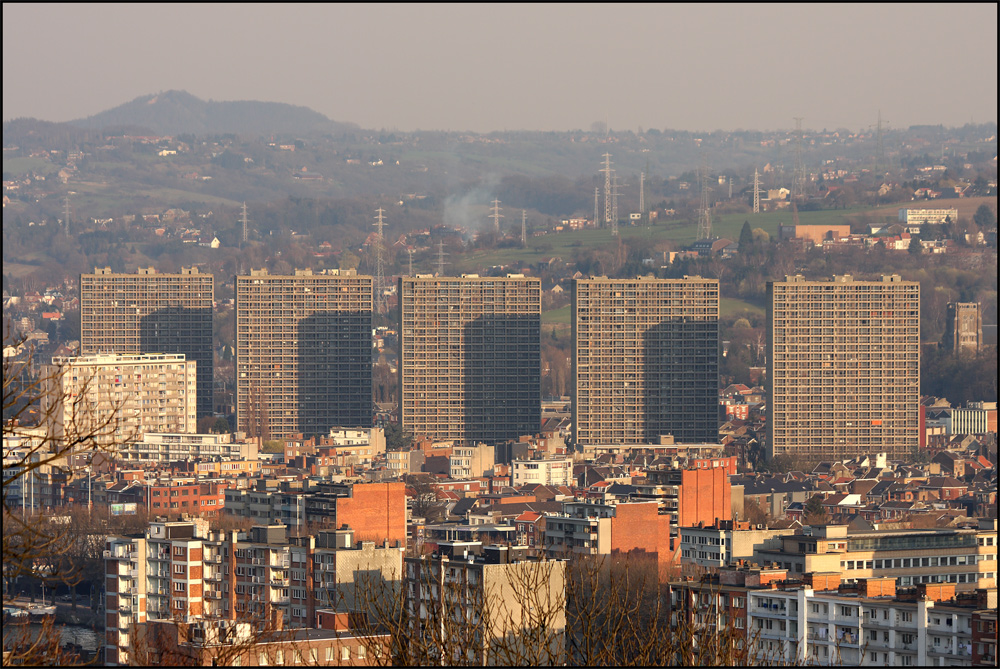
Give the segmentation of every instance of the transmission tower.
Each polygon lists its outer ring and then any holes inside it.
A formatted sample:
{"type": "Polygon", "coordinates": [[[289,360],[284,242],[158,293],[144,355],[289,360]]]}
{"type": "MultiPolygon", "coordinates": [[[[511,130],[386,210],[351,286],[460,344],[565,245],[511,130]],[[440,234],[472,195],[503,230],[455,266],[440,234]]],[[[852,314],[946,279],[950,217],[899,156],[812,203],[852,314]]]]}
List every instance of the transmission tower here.
{"type": "Polygon", "coordinates": [[[522,247],[526,247],[526,210],[522,209],[521,234],[521,241],[522,247]]]}
{"type": "Polygon", "coordinates": [[[68,192],[65,197],[64,204],[64,218],[65,234],[68,236],[70,233],[70,224],[71,214],[70,197],[68,192]]]}
{"type": "Polygon", "coordinates": [[[802,128],[802,121],[804,117],[793,117],[796,123],[795,146],[795,161],[793,173],[793,185],[792,200],[803,196],[805,185],[805,170],[802,158],[802,147],[801,145],[803,133],[802,128]]]}
{"type": "Polygon", "coordinates": [[[703,164],[701,178],[701,201],[699,211],[699,217],[697,229],[697,240],[711,239],[711,219],[709,199],[711,189],[708,185],[708,168],[707,164],[703,164]]]}
{"type": "Polygon", "coordinates": [[[753,193],[753,214],[760,214],[760,185],[759,170],[755,167],[753,193]]]}
{"type": "Polygon", "coordinates": [[[407,248],[409,259],[408,276],[413,277],[413,265],[412,261],[413,257],[413,249],[412,248],[408,249],[407,248]]]}
{"type": "Polygon", "coordinates": [[[446,264],[450,264],[445,260],[445,256],[448,255],[444,250],[444,245],[442,240],[438,244],[438,258],[437,262],[438,270],[437,276],[444,276],[444,268],[446,264]]]}
{"type": "Polygon", "coordinates": [[[618,209],[618,199],[619,187],[625,184],[619,184],[617,175],[614,175],[612,179],[612,235],[618,235],[618,224],[619,220],[618,209]]]}
{"type": "Polygon", "coordinates": [[[876,157],[875,172],[879,179],[884,179],[885,173],[888,168],[885,152],[882,130],[882,121],[880,109],[878,115],[877,134],[876,157]]]}
{"type": "Polygon", "coordinates": [[[373,224],[377,230],[375,242],[376,258],[376,274],[374,280],[374,309],[377,314],[383,315],[387,312],[388,306],[385,294],[386,290],[385,274],[384,269],[384,234],[383,230],[384,220],[383,216],[384,211],[381,207],[377,209],[376,223],[373,224]]]}
{"type": "Polygon", "coordinates": [[[599,170],[605,174],[605,185],[604,189],[605,193],[605,218],[604,222],[606,225],[612,223],[612,192],[613,170],[611,167],[611,153],[605,153],[603,156],[605,160],[604,164],[604,168],[599,170]]]}
{"type": "Polygon", "coordinates": [[[242,222],[242,244],[246,243],[248,239],[248,223],[246,202],[244,200],[242,207],[241,224],[242,222]]]}
{"type": "Polygon", "coordinates": [[[498,199],[494,199],[493,204],[493,213],[490,215],[494,222],[494,226],[495,232],[500,233],[500,219],[504,217],[500,212],[500,202],[498,199]]]}
{"type": "Polygon", "coordinates": [[[729,179],[729,197],[730,201],[732,199],[733,187],[733,179],[731,176],[729,179]]]}
{"type": "Polygon", "coordinates": [[[594,226],[597,227],[599,226],[599,188],[595,186],[594,201],[594,226]]]}
{"type": "Polygon", "coordinates": [[[644,198],[644,179],[645,173],[641,171],[640,176],[640,183],[639,204],[640,216],[645,215],[644,198]]]}

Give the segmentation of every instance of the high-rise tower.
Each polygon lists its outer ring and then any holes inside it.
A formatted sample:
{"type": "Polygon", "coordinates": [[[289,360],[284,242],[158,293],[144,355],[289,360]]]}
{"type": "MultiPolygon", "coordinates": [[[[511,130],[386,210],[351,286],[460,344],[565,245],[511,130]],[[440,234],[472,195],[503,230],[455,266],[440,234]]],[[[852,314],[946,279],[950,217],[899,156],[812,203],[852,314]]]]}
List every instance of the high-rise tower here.
{"type": "Polygon", "coordinates": [[[860,281],[848,275],[825,281],[809,281],[798,275],[768,283],[768,336],[767,377],[770,388],[767,447],[770,456],[789,454],[810,462],[884,452],[891,458],[910,458],[919,441],[920,321],[920,287],[918,282],[900,280],[900,276],[884,276],[880,281],[860,281]]]}
{"type": "Polygon", "coordinates": [[[294,275],[269,275],[266,269],[236,277],[236,408],[238,430],[254,429],[253,420],[266,427],[271,437],[280,439],[292,433],[326,434],[332,426],[370,426],[372,419],[372,362],[371,343],[373,284],[372,277],[356,275],[353,271],[327,270],[316,275],[310,270],[296,270],[294,275]]]}
{"type": "Polygon", "coordinates": [[[402,425],[406,430],[438,440],[454,440],[457,445],[494,444],[537,432],[540,424],[540,279],[511,274],[504,278],[471,276],[447,277],[423,275],[399,280],[401,324],[400,337],[400,413],[402,425]]]}
{"type": "Polygon", "coordinates": [[[692,276],[674,280],[648,278],[616,279],[601,277],[573,281],[573,366],[575,385],[573,404],[573,441],[578,445],[621,444],[631,445],[657,443],[661,435],[672,434],[678,442],[716,442],[718,437],[718,337],[719,281],[692,276]]]}
{"type": "Polygon", "coordinates": [[[180,273],[158,273],[152,268],[139,268],[136,274],[113,273],[110,268],[95,268],[94,273],[81,275],[80,285],[81,335],[81,355],[110,354],[184,354],[187,361],[195,361],[197,368],[197,413],[199,417],[211,416],[213,412],[213,322],[214,276],[200,273],[197,268],[182,268],[180,273]]]}

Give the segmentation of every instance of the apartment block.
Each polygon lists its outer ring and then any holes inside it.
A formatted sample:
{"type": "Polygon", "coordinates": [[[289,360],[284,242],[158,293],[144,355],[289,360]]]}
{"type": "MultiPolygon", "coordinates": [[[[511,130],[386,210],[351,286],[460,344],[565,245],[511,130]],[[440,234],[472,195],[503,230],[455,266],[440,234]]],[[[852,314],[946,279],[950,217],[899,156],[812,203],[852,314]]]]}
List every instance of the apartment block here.
{"type": "Polygon", "coordinates": [[[96,433],[97,446],[119,448],[120,443],[135,439],[148,432],[163,433],[195,432],[197,421],[197,365],[182,354],[101,354],[75,357],[54,357],[43,371],[44,389],[42,413],[50,422],[49,429],[52,434],[62,438],[96,433]]]}
{"type": "Polygon", "coordinates": [[[248,275],[236,276],[236,400],[237,430],[268,439],[280,439],[296,433],[326,435],[333,426],[369,426],[372,422],[372,277],[334,270],[315,273],[297,269],[293,275],[269,275],[267,270],[254,270],[248,275]]]}
{"type": "Polygon", "coordinates": [[[987,587],[996,587],[997,569],[997,519],[980,519],[978,528],[914,530],[879,530],[848,532],[847,526],[824,526],[812,528],[812,534],[798,533],[781,537],[781,548],[760,548],[755,551],[755,558],[762,562],[774,563],[794,574],[817,572],[839,572],[847,582],[872,577],[890,577],[896,579],[899,587],[933,584],[952,584],[960,592],[987,587]]]}
{"type": "Polygon", "coordinates": [[[478,444],[474,446],[456,446],[449,457],[449,476],[453,479],[466,479],[493,475],[495,446],[484,444],[478,444]]]}
{"type": "Polygon", "coordinates": [[[284,525],[254,526],[247,533],[210,531],[205,520],[155,521],[140,538],[110,538],[104,555],[106,570],[106,664],[128,664],[135,626],[161,620],[199,624],[204,620],[277,623],[278,628],[308,628],[316,624],[318,614],[326,609],[368,611],[367,606],[380,600],[368,596],[373,592],[389,598],[402,574],[403,545],[354,541],[353,530],[346,529],[289,537],[284,525]],[[368,579],[364,584],[354,580],[362,574],[368,579]],[[357,590],[371,586],[374,591],[357,590]]]}
{"type": "Polygon", "coordinates": [[[234,441],[231,434],[143,433],[140,439],[126,442],[118,453],[124,462],[165,464],[181,460],[219,458],[232,459],[257,460],[258,446],[255,441],[234,441]]]}
{"type": "Polygon", "coordinates": [[[158,273],[152,268],[139,268],[136,274],[116,273],[107,268],[95,268],[94,274],[82,274],[80,280],[81,354],[183,354],[187,360],[197,362],[198,417],[211,416],[213,409],[213,320],[214,276],[200,273],[197,267],[181,269],[180,273],[158,273]]]}
{"type": "Polygon", "coordinates": [[[615,504],[601,504],[586,502],[565,502],[562,514],[545,514],[544,548],[549,558],[569,558],[582,555],[610,555],[620,553],[651,557],[660,563],[670,562],[673,554],[670,544],[670,527],[669,518],[659,514],[656,503],[640,501],[615,504]]]}
{"type": "Polygon", "coordinates": [[[898,221],[906,226],[908,231],[913,232],[919,232],[921,226],[925,224],[944,225],[950,222],[955,224],[958,220],[958,210],[954,208],[900,208],[898,211],[898,221]]]}
{"type": "Polygon", "coordinates": [[[632,280],[601,277],[573,281],[573,351],[572,360],[575,389],[572,406],[573,441],[577,447],[599,444],[658,444],[660,436],[670,434],[683,442],[715,442],[718,438],[718,344],[719,288],[717,280],[689,277],[677,280],[640,277],[632,280]]]}
{"type": "Polygon", "coordinates": [[[472,274],[459,277],[437,277],[426,275],[399,278],[401,331],[400,336],[400,413],[402,426],[416,435],[424,435],[433,440],[450,440],[457,446],[471,446],[481,442],[492,446],[539,430],[541,422],[540,387],[540,279],[511,274],[504,277],[481,277],[472,274]]]}
{"type": "Polygon", "coordinates": [[[565,645],[566,619],[565,606],[566,560],[536,560],[529,558],[525,546],[484,546],[478,542],[441,542],[435,555],[405,558],[404,593],[406,610],[413,621],[412,637],[428,641],[428,657],[414,658],[417,663],[497,665],[514,658],[523,665],[543,665],[562,655],[565,645]],[[443,629],[448,629],[446,638],[441,638],[443,629]]]}
{"type": "Polygon", "coordinates": [[[891,458],[909,458],[919,446],[920,287],[918,282],[904,281],[896,275],[882,277],[881,281],[860,281],[847,274],[828,281],[809,281],[798,275],[768,283],[768,338],[767,377],[770,388],[767,449],[771,457],[786,454],[803,458],[807,462],[855,457],[864,453],[885,452],[891,458]]]}
{"type": "Polygon", "coordinates": [[[681,540],[680,528],[695,526],[700,523],[706,525],[732,520],[732,488],[725,465],[729,458],[712,460],[717,466],[705,468],[687,468],[653,469],[646,471],[645,481],[637,484],[633,499],[654,501],[657,505],[659,515],[669,526],[669,547],[671,551],[670,560],[679,552],[681,540]]]}
{"type": "Polygon", "coordinates": [[[996,605],[996,589],[980,589],[973,593],[956,593],[953,586],[921,586],[899,590],[891,578],[866,578],[853,585],[843,585],[838,574],[807,574],[797,579],[788,578],[784,571],[754,567],[722,570],[716,575],[703,577],[700,582],[674,582],[670,584],[671,603],[675,624],[685,620],[707,630],[730,626],[741,632],[760,662],[831,666],[977,666],[976,650],[988,651],[989,642],[975,645],[976,630],[996,605]]]}
{"type": "Polygon", "coordinates": [[[229,514],[253,519],[257,523],[282,523],[290,527],[302,528],[307,522],[333,527],[349,525],[360,539],[379,541],[385,540],[406,542],[406,511],[405,486],[402,482],[343,485],[330,483],[321,483],[312,488],[284,486],[280,489],[266,485],[269,481],[259,479],[254,489],[230,489],[225,492],[225,511],[229,514]]]}
{"type": "Polygon", "coordinates": [[[692,563],[705,568],[718,568],[735,565],[742,560],[752,560],[759,549],[780,547],[780,537],[796,533],[794,529],[769,529],[764,526],[755,526],[745,521],[721,521],[714,524],[702,523],[698,526],[679,528],[680,538],[680,557],[683,562],[692,563]]]}
{"type": "Polygon", "coordinates": [[[574,485],[573,472],[573,461],[571,457],[549,457],[529,460],[513,460],[512,465],[512,486],[516,488],[529,484],[536,484],[550,486],[570,486],[574,485]]]}

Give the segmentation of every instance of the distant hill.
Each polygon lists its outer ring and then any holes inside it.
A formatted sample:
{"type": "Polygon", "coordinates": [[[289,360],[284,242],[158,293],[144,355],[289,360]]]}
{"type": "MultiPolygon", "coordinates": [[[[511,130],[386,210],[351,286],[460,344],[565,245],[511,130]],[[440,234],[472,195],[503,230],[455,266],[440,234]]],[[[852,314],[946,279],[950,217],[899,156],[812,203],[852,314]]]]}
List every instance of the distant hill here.
{"type": "Polygon", "coordinates": [[[281,103],[253,101],[206,102],[184,91],[168,91],[140,97],[114,108],[83,119],[69,121],[71,125],[88,129],[128,126],[146,128],[155,134],[172,135],[187,133],[199,135],[232,133],[265,135],[276,134],[304,134],[312,132],[339,132],[358,129],[354,124],[333,122],[322,114],[305,107],[281,103]]]}

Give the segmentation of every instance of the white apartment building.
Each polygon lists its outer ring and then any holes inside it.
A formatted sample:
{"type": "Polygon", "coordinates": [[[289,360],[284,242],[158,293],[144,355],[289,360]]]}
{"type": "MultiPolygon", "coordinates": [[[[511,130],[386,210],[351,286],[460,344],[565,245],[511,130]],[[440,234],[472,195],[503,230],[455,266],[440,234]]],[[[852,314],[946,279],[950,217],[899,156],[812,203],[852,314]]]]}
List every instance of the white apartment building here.
{"type": "Polygon", "coordinates": [[[941,225],[947,222],[957,222],[958,218],[958,210],[954,209],[938,208],[934,209],[928,208],[900,208],[898,211],[898,218],[899,222],[907,226],[908,231],[913,232],[919,232],[921,224],[936,224],[941,225]]]}
{"type": "Polygon", "coordinates": [[[119,451],[120,458],[126,462],[165,463],[181,460],[219,457],[225,459],[254,460],[258,458],[258,446],[256,440],[234,442],[231,434],[144,433],[139,440],[131,441],[123,445],[119,451]]]}
{"type": "Polygon", "coordinates": [[[752,590],[747,593],[747,635],[754,636],[759,657],[777,658],[807,664],[849,666],[972,666],[972,634],[975,609],[919,598],[905,602],[892,595],[871,597],[831,592],[816,592],[807,588],[793,590],[752,590]]]}
{"type": "Polygon", "coordinates": [[[478,444],[474,446],[455,446],[449,459],[449,476],[453,479],[462,479],[475,478],[492,475],[495,457],[494,445],[478,444]]]}
{"type": "Polygon", "coordinates": [[[571,457],[557,457],[533,460],[513,460],[512,465],[512,484],[515,488],[528,484],[539,484],[549,486],[569,486],[573,484],[573,461],[571,457]]]}
{"type": "Polygon", "coordinates": [[[197,409],[196,363],[185,358],[184,354],[99,354],[79,357],[54,357],[43,371],[44,389],[42,412],[49,423],[48,427],[58,438],[72,438],[95,432],[97,446],[120,445],[147,432],[166,433],[196,433],[197,409]]]}

